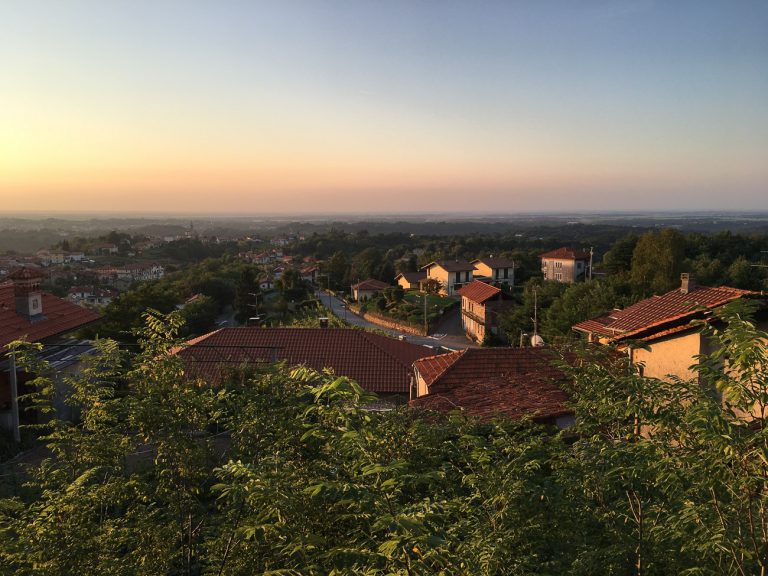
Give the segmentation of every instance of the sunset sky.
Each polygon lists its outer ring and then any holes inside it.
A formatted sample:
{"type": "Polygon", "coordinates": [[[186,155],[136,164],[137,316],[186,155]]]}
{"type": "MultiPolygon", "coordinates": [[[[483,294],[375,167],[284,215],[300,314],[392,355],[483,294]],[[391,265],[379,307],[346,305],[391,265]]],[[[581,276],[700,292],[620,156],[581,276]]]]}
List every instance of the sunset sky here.
{"type": "Polygon", "coordinates": [[[396,0],[2,0],[0,8],[0,211],[136,211],[182,213],[391,212],[449,211],[500,212],[555,210],[768,209],[768,2],[761,0],[506,1],[396,0]]]}

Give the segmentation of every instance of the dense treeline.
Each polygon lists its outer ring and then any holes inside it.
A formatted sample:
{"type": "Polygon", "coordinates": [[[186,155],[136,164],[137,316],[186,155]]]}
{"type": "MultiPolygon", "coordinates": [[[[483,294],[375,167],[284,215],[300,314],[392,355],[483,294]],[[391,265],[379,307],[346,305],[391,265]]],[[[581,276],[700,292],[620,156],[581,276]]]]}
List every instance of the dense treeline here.
{"type": "MultiPolygon", "coordinates": [[[[646,378],[622,359],[584,356],[571,370],[577,426],[559,434],[526,422],[476,422],[457,414],[447,416],[403,410],[378,413],[363,409],[371,397],[346,378],[277,366],[246,372],[236,370],[219,388],[185,382],[179,358],[167,355],[179,320],[151,317],[141,336],[143,352],[131,358],[107,340],[83,376],[71,379],[71,402],[82,409],[78,424],[53,420],[42,429],[52,456],[31,469],[23,490],[0,500],[0,573],[23,575],[108,574],[239,574],[405,574],[741,575],[765,573],[768,550],[768,431],[765,418],[768,405],[766,334],[757,331],[744,308],[730,308],[722,315],[728,329],[709,330],[723,347],[701,364],[698,381],[668,383],[646,378]]],[[[43,377],[32,400],[39,409],[50,405],[52,388],[43,377]]]]}

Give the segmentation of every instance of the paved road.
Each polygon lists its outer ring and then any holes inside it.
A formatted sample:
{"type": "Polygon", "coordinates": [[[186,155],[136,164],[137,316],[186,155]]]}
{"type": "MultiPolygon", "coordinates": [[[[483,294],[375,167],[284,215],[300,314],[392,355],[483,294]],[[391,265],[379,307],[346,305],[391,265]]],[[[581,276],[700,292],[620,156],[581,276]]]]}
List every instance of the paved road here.
{"type": "Polygon", "coordinates": [[[370,322],[346,309],[343,301],[323,291],[318,291],[316,295],[323,305],[335,315],[351,325],[369,329],[374,329],[385,332],[395,337],[404,336],[408,342],[431,347],[439,346],[452,350],[458,350],[477,346],[468,341],[465,337],[461,336],[442,334],[427,336],[417,336],[390,329],[370,322]]]}

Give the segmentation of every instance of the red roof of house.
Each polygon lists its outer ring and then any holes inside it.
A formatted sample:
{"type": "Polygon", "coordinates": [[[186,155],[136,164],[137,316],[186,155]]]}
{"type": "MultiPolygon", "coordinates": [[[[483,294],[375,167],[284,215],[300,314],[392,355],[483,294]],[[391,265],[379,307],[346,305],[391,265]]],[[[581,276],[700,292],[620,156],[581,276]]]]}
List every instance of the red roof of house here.
{"type": "Polygon", "coordinates": [[[390,285],[381,281],[374,279],[368,279],[351,286],[352,289],[361,290],[383,290],[390,287],[390,285]]]}
{"type": "Polygon", "coordinates": [[[465,285],[457,292],[463,297],[465,297],[477,303],[482,303],[493,297],[494,297],[501,293],[501,289],[490,285],[480,281],[473,281],[465,285]]]}
{"type": "Polygon", "coordinates": [[[662,295],[657,295],[639,302],[622,310],[616,310],[604,315],[574,325],[573,330],[608,336],[619,339],[637,335],[645,331],[657,328],[661,329],[670,322],[681,321],[701,313],[702,307],[709,310],[745,296],[757,296],[756,292],[723,286],[719,287],[697,287],[686,293],[676,289],[662,295]]]}
{"type": "Polygon", "coordinates": [[[31,319],[17,314],[13,282],[0,283],[0,347],[4,346],[10,342],[19,339],[25,339],[31,342],[38,341],[65,333],[97,320],[100,316],[92,311],[65,300],[44,292],[42,294],[42,315],[38,318],[31,319]]]}
{"type": "Polygon", "coordinates": [[[268,362],[284,360],[290,365],[305,365],[315,369],[332,368],[336,374],[349,377],[357,381],[364,389],[379,393],[408,393],[410,388],[410,378],[413,362],[434,352],[429,348],[356,329],[330,328],[279,328],[234,327],[220,329],[189,342],[187,346],[176,351],[186,362],[190,374],[216,382],[228,368],[247,362],[268,362]]]}
{"type": "Polygon", "coordinates": [[[566,247],[562,247],[545,253],[540,256],[541,258],[552,259],[584,260],[589,260],[590,256],[589,252],[579,251],[566,247]]]}
{"type": "Polygon", "coordinates": [[[471,415],[486,418],[501,414],[514,418],[532,416],[537,420],[545,420],[573,412],[567,405],[568,395],[555,383],[564,379],[564,373],[555,365],[558,357],[550,348],[502,348],[468,349],[443,355],[424,358],[415,362],[414,367],[425,380],[428,388],[428,394],[410,401],[411,406],[449,412],[459,407],[471,415]]]}

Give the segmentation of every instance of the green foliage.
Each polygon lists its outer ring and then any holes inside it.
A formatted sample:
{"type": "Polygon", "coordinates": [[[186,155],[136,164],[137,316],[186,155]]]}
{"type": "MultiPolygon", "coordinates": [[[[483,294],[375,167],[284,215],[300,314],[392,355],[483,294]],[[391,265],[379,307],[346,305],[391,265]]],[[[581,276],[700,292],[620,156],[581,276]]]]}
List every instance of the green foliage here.
{"type": "MultiPolygon", "coordinates": [[[[67,401],[82,411],[76,424],[53,419],[43,425],[49,456],[29,469],[25,490],[0,500],[0,573],[26,575],[121,574],[248,574],[487,575],[571,574],[575,575],[764,574],[768,555],[766,474],[768,469],[766,335],[750,319],[750,308],[728,307],[706,330],[714,352],[700,359],[699,380],[666,382],[642,377],[638,366],[604,348],[566,352],[564,368],[572,373],[576,426],[559,435],[529,422],[477,422],[457,413],[448,416],[408,410],[377,412],[365,409],[375,398],[350,379],[330,373],[277,365],[230,369],[217,387],[186,379],[180,358],[167,353],[180,344],[181,314],[149,313],[137,337],[142,351],[129,356],[110,341],[101,341],[86,370],[70,378],[72,392],[67,401]]],[[[20,361],[41,374],[32,400],[38,408],[50,407],[53,386],[30,348],[19,348],[20,361]]]]}
{"type": "Polygon", "coordinates": [[[632,257],[631,277],[633,285],[644,296],[666,292],[679,285],[679,280],[685,253],[685,237],[675,229],[665,229],[658,233],[649,232],[640,237],[634,249],[632,257]]]}

